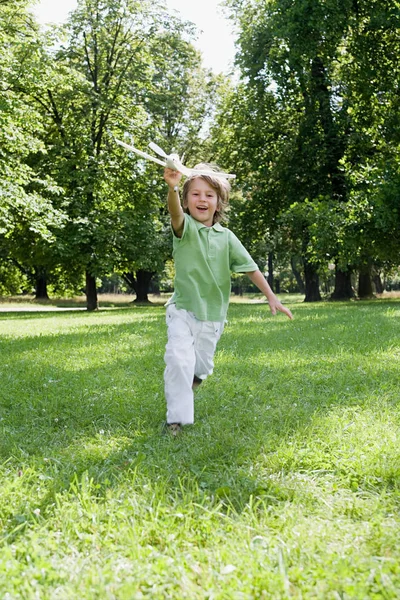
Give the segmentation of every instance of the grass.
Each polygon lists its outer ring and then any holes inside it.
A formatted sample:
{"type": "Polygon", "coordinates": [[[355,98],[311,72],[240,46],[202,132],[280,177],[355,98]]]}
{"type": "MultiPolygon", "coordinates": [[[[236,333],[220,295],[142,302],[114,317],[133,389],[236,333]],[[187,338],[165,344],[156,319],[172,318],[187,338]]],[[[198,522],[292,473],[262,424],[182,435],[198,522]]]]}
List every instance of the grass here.
{"type": "Polygon", "coordinates": [[[400,300],[393,299],[348,303],[298,304],[292,298],[295,321],[270,316],[265,304],[231,304],[228,323],[218,349],[215,372],[196,392],[196,423],[176,439],[160,433],[165,414],[162,380],[165,340],[164,310],[160,306],[119,308],[92,313],[80,312],[0,312],[1,387],[0,392],[0,598],[5,599],[205,599],[393,599],[400,597],[400,456],[399,445],[400,415],[400,300]]]}

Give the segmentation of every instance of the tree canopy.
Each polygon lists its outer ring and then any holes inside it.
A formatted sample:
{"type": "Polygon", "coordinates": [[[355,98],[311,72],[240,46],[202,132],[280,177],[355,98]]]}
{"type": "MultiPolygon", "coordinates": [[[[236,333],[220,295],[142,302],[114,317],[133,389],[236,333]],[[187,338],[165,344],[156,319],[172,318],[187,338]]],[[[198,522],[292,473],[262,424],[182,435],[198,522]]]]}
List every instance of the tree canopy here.
{"type": "MultiPolygon", "coordinates": [[[[394,199],[397,187],[395,174],[398,170],[398,148],[399,26],[399,11],[396,1],[382,2],[301,0],[239,1],[231,0],[226,3],[239,32],[237,61],[242,75],[242,84],[231,92],[227,102],[233,106],[241,101],[244,113],[238,110],[239,120],[248,119],[245,129],[225,119],[226,105],[220,113],[225,137],[229,135],[240,156],[238,166],[247,182],[261,190],[265,198],[260,202],[254,190],[250,197],[257,202],[257,212],[265,207],[264,223],[270,228],[271,217],[276,217],[275,232],[284,232],[290,246],[295,245],[304,262],[306,280],[310,275],[309,300],[318,299],[318,271],[327,260],[335,262],[339,276],[379,261],[398,262],[398,255],[392,246],[398,246],[398,205],[394,199]],[[279,212],[273,209],[275,193],[279,200],[279,212]]],[[[346,290],[337,288],[337,297],[348,294],[346,290]]],[[[255,209],[249,204],[249,214],[255,209]]]]}
{"type": "Polygon", "coordinates": [[[15,162],[4,161],[4,199],[1,206],[3,256],[10,255],[25,271],[29,266],[33,273],[48,277],[61,271],[70,274],[82,286],[81,274],[85,273],[89,309],[97,308],[96,278],[112,271],[159,271],[170,254],[170,247],[163,232],[166,228],[164,189],[155,168],[129,155],[115,144],[115,137],[134,136],[136,145],[146,145],[151,139],[194,153],[200,144],[199,134],[209,113],[216,87],[215,77],[202,68],[200,56],[191,43],[193,27],[166,13],[161,4],[123,0],[81,0],[65,26],[41,31],[24,5],[21,15],[21,30],[17,37],[7,29],[12,9],[8,4],[2,8],[3,44],[8,53],[2,64],[8,84],[3,94],[3,136],[7,135],[7,128],[15,130],[14,137],[4,145],[15,162]],[[20,205],[25,207],[17,226],[12,225],[11,211],[17,212],[20,205]],[[18,248],[12,241],[23,238],[18,248]],[[11,199],[7,205],[6,192],[11,199]]]}

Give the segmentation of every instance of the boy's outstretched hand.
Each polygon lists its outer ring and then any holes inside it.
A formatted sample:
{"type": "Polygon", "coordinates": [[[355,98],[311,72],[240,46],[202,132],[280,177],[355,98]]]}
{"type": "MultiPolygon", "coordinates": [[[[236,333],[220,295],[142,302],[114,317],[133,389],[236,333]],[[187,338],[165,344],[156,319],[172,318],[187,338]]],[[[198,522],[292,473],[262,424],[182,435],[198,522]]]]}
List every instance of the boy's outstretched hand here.
{"type": "Polygon", "coordinates": [[[165,168],[164,173],[164,179],[169,186],[171,188],[172,188],[179,184],[180,181],[182,177],[182,175],[179,171],[172,169],[168,168],[165,168]]]}
{"type": "Polygon", "coordinates": [[[290,309],[285,306],[279,301],[277,297],[272,297],[274,298],[268,299],[268,301],[270,308],[272,314],[275,316],[277,311],[281,312],[286,315],[289,319],[293,320],[293,316],[290,310],[290,309]]]}
{"type": "Polygon", "coordinates": [[[273,292],[267,281],[260,271],[256,269],[256,271],[246,273],[250,279],[266,297],[269,304],[272,315],[276,315],[277,311],[281,312],[287,316],[291,321],[293,318],[291,311],[280,302],[273,292]]]}

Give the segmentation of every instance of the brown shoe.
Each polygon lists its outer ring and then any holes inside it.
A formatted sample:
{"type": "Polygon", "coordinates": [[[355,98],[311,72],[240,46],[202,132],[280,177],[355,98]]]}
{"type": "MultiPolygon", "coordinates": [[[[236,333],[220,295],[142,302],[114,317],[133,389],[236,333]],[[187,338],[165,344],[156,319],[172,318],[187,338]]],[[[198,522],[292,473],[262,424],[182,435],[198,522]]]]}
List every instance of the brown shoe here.
{"type": "Polygon", "coordinates": [[[193,379],[192,388],[193,390],[197,388],[201,384],[203,380],[198,377],[195,375],[193,379]]]}
{"type": "Polygon", "coordinates": [[[178,423],[173,423],[169,424],[167,423],[166,427],[168,431],[172,436],[176,437],[182,430],[182,428],[180,424],[178,423]]]}

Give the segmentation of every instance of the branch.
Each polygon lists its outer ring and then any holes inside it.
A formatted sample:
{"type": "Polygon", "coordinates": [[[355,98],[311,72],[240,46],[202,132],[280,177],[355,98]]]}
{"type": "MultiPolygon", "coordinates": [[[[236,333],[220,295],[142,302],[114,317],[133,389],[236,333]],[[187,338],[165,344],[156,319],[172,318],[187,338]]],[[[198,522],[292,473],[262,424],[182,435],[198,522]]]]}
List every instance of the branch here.
{"type": "Polygon", "coordinates": [[[58,110],[51,90],[49,89],[48,88],[47,92],[50,102],[52,110],[52,112],[55,124],[56,124],[59,131],[60,135],[64,142],[66,141],[65,133],[64,129],[62,125],[62,118],[58,110]]]}
{"type": "MultiPolygon", "coordinates": [[[[120,90],[125,77],[127,71],[131,65],[135,56],[133,52],[130,56],[121,72],[109,102],[109,108],[101,114],[99,122],[99,128],[96,136],[94,142],[96,146],[96,153],[99,155],[102,136],[112,109],[113,109],[114,104],[120,90]]],[[[135,50],[137,51],[141,46],[145,42],[142,40],[138,47],[135,50]]]]}
{"type": "Polygon", "coordinates": [[[88,50],[88,46],[86,34],[84,31],[84,46],[85,54],[89,71],[90,74],[93,82],[96,86],[95,81],[95,74],[92,68],[92,67],[88,50]]]}

